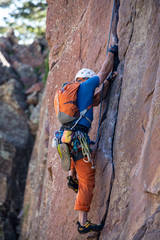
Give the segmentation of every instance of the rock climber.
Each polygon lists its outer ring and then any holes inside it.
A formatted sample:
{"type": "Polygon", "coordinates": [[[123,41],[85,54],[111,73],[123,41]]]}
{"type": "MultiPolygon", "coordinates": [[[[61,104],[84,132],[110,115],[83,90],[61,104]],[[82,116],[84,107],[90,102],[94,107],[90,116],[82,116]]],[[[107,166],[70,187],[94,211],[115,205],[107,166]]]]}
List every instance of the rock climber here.
{"type": "Polygon", "coordinates": [[[78,90],[77,97],[79,111],[83,111],[86,107],[91,106],[85,115],[85,117],[81,118],[74,128],[75,122],[71,122],[67,124],[62,124],[60,131],[71,129],[75,132],[72,143],[69,147],[71,158],[71,164],[68,178],[68,187],[73,189],[77,193],[75,205],[74,209],[78,211],[78,233],[83,234],[93,231],[98,232],[102,230],[102,224],[95,224],[91,223],[88,219],[88,214],[90,207],[91,202],[95,183],[95,175],[94,160],[90,158],[89,154],[84,157],[84,152],[87,147],[90,148],[90,140],[88,136],[88,133],[91,127],[91,124],[93,120],[93,107],[98,105],[101,101],[101,91],[102,83],[104,83],[103,98],[107,95],[109,85],[112,80],[112,76],[106,80],[107,76],[112,72],[114,65],[114,61],[118,54],[118,46],[114,44],[109,50],[106,56],[106,58],[97,76],[92,70],[85,68],[81,69],[75,76],[75,82],[81,82],[78,90]],[[79,142],[79,146],[78,150],[75,155],[73,150],[78,141],[79,142]],[[94,92],[97,87],[98,89],[97,93],[94,92]]]}

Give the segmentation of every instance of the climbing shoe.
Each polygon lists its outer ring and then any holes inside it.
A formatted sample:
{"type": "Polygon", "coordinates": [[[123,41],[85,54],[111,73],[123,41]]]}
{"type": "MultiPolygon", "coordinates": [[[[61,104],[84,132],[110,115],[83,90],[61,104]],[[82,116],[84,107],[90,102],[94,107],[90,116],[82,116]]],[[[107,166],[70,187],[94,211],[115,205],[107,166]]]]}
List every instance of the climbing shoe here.
{"type": "Polygon", "coordinates": [[[92,223],[91,222],[87,220],[86,224],[83,226],[78,222],[77,223],[78,227],[77,229],[80,234],[83,234],[91,232],[100,232],[102,230],[103,226],[102,224],[97,225],[92,223]]]}
{"type": "Polygon", "coordinates": [[[74,190],[75,193],[79,192],[78,191],[78,179],[73,179],[72,176],[68,176],[67,178],[68,182],[69,183],[67,183],[69,188],[73,190],[74,190]]]}
{"type": "Polygon", "coordinates": [[[69,149],[67,144],[65,143],[61,143],[63,144],[58,144],[57,148],[58,150],[59,156],[60,154],[61,162],[61,166],[64,171],[69,171],[71,163],[69,149]]]}

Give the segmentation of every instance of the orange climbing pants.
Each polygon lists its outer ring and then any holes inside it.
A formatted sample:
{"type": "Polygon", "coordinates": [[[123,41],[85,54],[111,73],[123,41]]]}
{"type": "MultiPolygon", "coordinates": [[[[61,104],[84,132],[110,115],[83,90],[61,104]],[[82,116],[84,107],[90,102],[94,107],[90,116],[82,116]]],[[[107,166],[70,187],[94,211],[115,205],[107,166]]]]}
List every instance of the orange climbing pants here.
{"type": "MultiPolygon", "coordinates": [[[[71,160],[71,169],[75,169],[76,171],[79,183],[78,186],[78,191],[75,204],[75,210],[84,211],[88,212],[89,211],[92,198],[93,194],[93,190],[95,185],[95,169],[92,169],[91,166],[92,166],[91,162],[84,162],[83,158],[74,162],[72,158],[71,160]]],[[[86,159],[87,161],[87,158],[86,159]]]]}

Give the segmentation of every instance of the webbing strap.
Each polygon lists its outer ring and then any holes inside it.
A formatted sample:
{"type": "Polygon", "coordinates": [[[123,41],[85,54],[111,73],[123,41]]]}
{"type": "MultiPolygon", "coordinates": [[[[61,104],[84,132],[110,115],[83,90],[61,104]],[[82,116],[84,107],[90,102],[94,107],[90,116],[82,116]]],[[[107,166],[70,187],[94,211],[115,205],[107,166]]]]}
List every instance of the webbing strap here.
{"type": "Polygon", "coordinates": [[[92,123],[90,119],[84,115],[83,116],[84,118],[91,123],[92,123]]]}
{"type": "Polygon", "coordinates": [[[91,104],[87,109],[84,109],[84,110],[80,112],[80,116],[75,123],[71,129],[72,130],[75,128],[78,123],[82,118],[83,117],[87,119],[85,120],[88,120],[91,124],[91,120],[87,117],[85,115],[87,112],[92,106],[91,104]]]}

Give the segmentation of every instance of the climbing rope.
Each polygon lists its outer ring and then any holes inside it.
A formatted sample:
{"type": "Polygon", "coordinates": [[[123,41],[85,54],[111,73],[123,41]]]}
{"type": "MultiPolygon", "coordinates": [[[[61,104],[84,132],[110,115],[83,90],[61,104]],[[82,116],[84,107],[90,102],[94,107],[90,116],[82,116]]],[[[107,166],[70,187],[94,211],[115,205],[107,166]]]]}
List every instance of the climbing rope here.
{"type": "MultiPolygon", "coordinates": [[[[110,186],[108,198],[106,202],[106,210],[104,215],[101,221],[102,226],[104,227],[105,223],[108,213],[110,201],[112,189],[113,188],[113,184],[115,177],[115,169],[113,159],[113,138],[112,140],[112,154],[111,161],[112,169],[112,173],[111,177],[110,186]]],[[[112,15],[111,19],[110,28],[108,40],[107,48],[107,52],[108,54],[110,39],[111,31],[113,19],[115,4],[115,0],[114,0],[113,5],[112,15]]],[[[99,239],[101,231],[100,233],[99,231],[97,238],[98,239],[99,239]]],[[[103,93],[102,91],[102,95],[103,97],[103,93]]]]}
{"type": "MultiPolygon", "coordinates": [[[[91,143],[93,146],[96,142],[97,144],[97,142],[99,138],[99,133],[101,122],[101,116],[102,106],[103,96],[104,82],[103,82],[102,86],[101,97],[100,112],[99,117],[99,121],[97,134],[96,141],[91,141],[90,145],[91,143]]],[[[110,38],[112,25],[114,13],[115,4],[115,0],[114,0],[113,4],[113,8],[112,13],[110,27],[108,40],[107,49],[107,54],[109,50],[109,48],[110,38]]]]}

